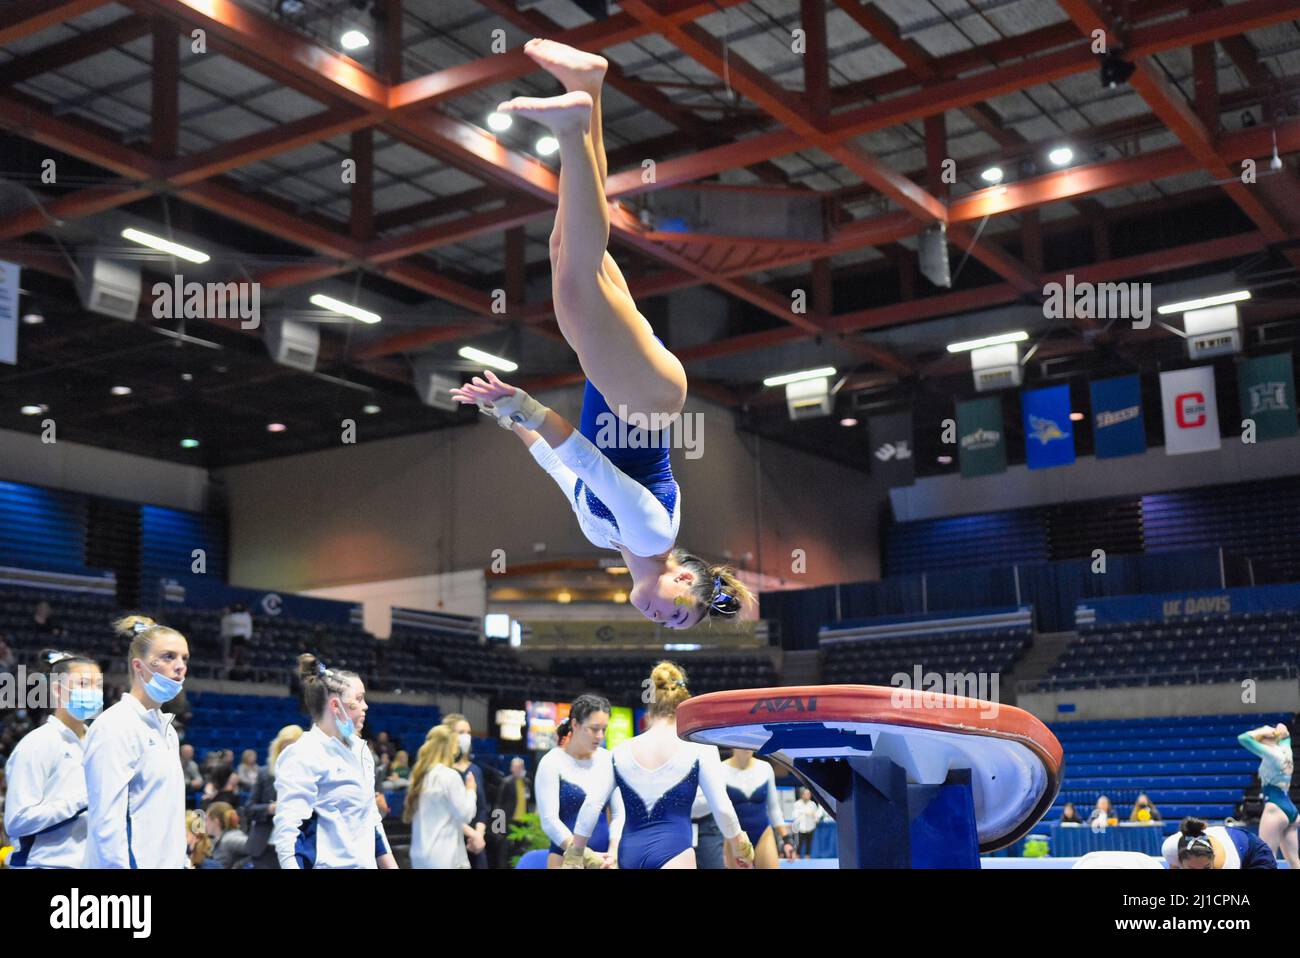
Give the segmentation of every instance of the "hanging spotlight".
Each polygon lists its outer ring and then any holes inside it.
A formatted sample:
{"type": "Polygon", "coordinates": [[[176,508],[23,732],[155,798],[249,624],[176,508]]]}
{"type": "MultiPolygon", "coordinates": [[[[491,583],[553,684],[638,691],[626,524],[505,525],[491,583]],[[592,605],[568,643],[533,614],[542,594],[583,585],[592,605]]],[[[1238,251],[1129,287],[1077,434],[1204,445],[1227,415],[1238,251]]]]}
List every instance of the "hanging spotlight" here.
{"type": "Polygon", "coordinates": [[[994,166],[986,169],[980,174],[982,179],[989,184],[995,185],[1001,182],[1004,175],[1003,171],[1000,167],[994,166]]]}
{"type": "Polygon", "coordinates": [[[1101,82],[1104,87],[1112,89],[1119,85],[1126,84],[1135,70],[1135,65],[1126,61],[1113,51],[1108,51],[1103,57],[1101,62],[1100,75],[1101,82]]]}
{"type": "Polygon", "coordinates": [[[1074,155],[1072,149],[1065,146],[1054,148],[1048,155],[1049,162],[1056,166],[1064,166],[1071,162],[1074,155]]]}
{"type": "Polygon", "coordinates": [[[552,136],[546,135],[537,140],[535,147],[537,153],[542,156],[549,156],[555,153],[559,148],[558,140],[552,136]]]}
{"type": "Polygon", "coordinates": [[[357,29],[353,28],[343,33],[340,39],[340,44],[344,50],[349,51],[357,50],[365,47],[369,45],[370,41],[366,34],[357,29]]]}
{"type": "Polygon", "coordinates": [[[500,133],[509,130],[513,124],[513,118],[508,114],[495,111],[488,115],[487,120],[488,127],[494,132],[500,133]]]}

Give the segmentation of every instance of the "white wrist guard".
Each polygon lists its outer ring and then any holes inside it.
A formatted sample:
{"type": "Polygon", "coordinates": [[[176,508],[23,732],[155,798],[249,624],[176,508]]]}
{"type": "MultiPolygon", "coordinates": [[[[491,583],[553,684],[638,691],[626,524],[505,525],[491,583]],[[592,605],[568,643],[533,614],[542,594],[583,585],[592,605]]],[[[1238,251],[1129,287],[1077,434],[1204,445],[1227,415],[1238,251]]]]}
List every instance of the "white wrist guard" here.
{"type": "Polygon", "coordinates": [[[500,414],[498,409],[491,404],[481,401],[476,404],[480,412],[494,419],[497,425],[506,430],[512,431],[513,422],[505,416],[500,414]]]}
{"type": "Polygon", "coordinates": [[[536,400],[523,390],[516,387],[515,395],[495,399],[492,404],[498,419],[505,419],[531,430],[537,430],[544,422],[548,408],[536,400]]]}

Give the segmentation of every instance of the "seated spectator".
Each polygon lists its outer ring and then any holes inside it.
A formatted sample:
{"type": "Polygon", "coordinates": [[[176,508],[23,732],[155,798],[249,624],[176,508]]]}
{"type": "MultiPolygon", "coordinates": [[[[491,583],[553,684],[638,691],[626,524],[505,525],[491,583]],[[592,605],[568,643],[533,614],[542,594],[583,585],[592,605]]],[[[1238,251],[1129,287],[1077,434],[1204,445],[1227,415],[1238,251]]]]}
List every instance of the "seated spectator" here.
{"type": "Polygon", "coordinates": [[[1103,795],[1098,797],[1096,805],[1089,816],[1088,824],[1094,828],[1099,829],[1118,824],[1118,820],[1113,810],[1109,798],[1103,795]]]}
{"type": "Polygon", "coordinates": [[[223,765],[210,775],[204,787],[203,795],[200,807],[205,811],[216,803],[223,802],[232,807],[239,802],[238,793],[239,782],[238,777],[229,765],[223,765]]]}
{"type": "Polygon", "coordinates": [[[1162,817],[1158,809],[1146,794],[1140,794],[1134,804],[1129,820],[1131,822],[1162,822],[1162,817]]]}
{"type": "Polygon", "coordinates": [[[236,772],[239,782],[240,788],[244,790],[252,790],[256,785],[260,769],[256,760],[256,752],[252,749],[246,749],[241,756],[241,761],[236,772]]]}
{"type": "Polygon", "coordinates": [[[1074,803],[1068,802],[1063,806],[1061,821],[1062,824],[1076,824],[1080,825],[1084,824],[1075,807],[1074,803]]]}
{"type": "Polygon", "coordinates": [[[186,835],[187,851],[186,868],[213,867],[203,864],[208,860],[211,849],[211,841],[206,831],[204,812],[189,809],[186,813],[186,835]]]}
{"type": "Polygon", "coordinates": [[[181,760],[187,791],[199,791],[203,786],[203,778],[198,765],[194,758],[194,747],[189,744],[183,744],[180,750],[181,760]]]}
{"type": "Polygon", "coordinates": [[[242,866],[247,857],[245,853],[248,837],[239,827],[239,816],[232,806],[224,802],[214,802],[207,810],[205,818],[205,831],[211,841],[210,860],[216,863],[218,867],[228,869],[242,866]]]}
{"type": "Polygon", "coordinates": [[[55,635],[62,631],[52,615],[51,607],[48,601],[40,600],[34,609],[31,626],[34,631],[44,635],[55,635]]]}
{"type": "Polygon", "coordinates": [[[249,841],[246,852],[250,857],[255,868],[279,869],[278,858],[273,844],[269,841],[273,826],[277,795],[274,780],[274,772],[277,759],[285,749],[302,737],[303,729],[297,725],[288,725],[281,729],[268,748],[268,763],[259,772],[258,781],[243,812],[243,817],[249,824],[249,841]]]}
{"type": "Polygon", "coordinates": [[[398,751],[393,761],[389,764],[387,774],[385,778],[385,787],[392,789],[407,788],[411,771],[409,765],[409,757],[407,751],[398,751]]]}

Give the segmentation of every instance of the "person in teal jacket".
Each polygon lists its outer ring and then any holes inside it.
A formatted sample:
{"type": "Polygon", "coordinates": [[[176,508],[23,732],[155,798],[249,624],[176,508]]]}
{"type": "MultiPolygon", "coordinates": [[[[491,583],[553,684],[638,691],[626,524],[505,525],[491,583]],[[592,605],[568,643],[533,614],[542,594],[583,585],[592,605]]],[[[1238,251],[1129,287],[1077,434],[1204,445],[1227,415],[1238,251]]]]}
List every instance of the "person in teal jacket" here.
{"type": "Polygon", "coordinates": [[[1259,825],[1259,836],[1277,856],[1279,849],[1292,869],[1300,868],[1300,857],[1297,853],[1298,826],[1296,806],[1289,795],[1293,770],[1293,757],[1290,732],[1284,722],[1273,726],[1263,726],[1243,733],[1237,738],[1240,745],[1261,759],[1258,774],[1265,805],[1259,825]]]}

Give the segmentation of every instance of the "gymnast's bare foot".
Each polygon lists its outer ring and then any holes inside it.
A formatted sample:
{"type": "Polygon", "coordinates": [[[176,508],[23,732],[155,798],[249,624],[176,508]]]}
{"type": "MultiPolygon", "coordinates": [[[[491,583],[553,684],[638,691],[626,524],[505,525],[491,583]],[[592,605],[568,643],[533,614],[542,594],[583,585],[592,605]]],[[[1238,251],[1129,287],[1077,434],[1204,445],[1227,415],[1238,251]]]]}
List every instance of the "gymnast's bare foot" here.
{"type": "Polygon", "coordinates": [[[582,91],[595,96],[601,88],[608,65],[606,58],[551,40],[535,38],[525,43],[524,52],[546,71],[558,79],[568,92],[582,91]]]}
{"type": "Polygon", "coordinates": [[[589,129],[593,110],[593,98],[588,92],[576,91],[548,98],[518,97],[497,106],[498,112],[525,117],[545,125],[555,134],[581,133],[589,129]]]}

